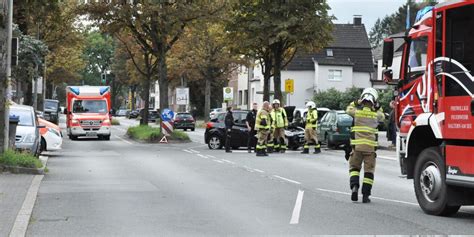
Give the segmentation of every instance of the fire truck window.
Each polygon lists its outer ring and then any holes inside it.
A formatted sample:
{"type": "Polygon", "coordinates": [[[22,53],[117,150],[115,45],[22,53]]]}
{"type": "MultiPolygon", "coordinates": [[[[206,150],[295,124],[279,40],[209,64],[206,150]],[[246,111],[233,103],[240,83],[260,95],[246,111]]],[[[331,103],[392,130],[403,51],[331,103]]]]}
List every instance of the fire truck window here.
{"type": "Polygon", "coordinates": [[[105,113],[107,112],[107,108],[106,101],[104,100],[75,100],[73,106],[73,113],[105,113]]]}
{"type": "Polygon", "coordinates": [[[414,39],[413,39],[410,44],[408,63],[410,72],[409,77],[410,80],[415,79],[423,75],[425,71],[427,56],[427,46],[428,42],[427,37],[422,37],[414,39]]]}

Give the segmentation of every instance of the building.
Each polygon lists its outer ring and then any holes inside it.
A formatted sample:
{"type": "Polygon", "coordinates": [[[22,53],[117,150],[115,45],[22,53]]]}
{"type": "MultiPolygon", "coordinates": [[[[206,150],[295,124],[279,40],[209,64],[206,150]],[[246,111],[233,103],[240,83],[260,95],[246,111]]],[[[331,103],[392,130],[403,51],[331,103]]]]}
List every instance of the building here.
{"type": "MultiPolygon", "coordinates": [[[[323,91],[332,88],[343,91],[351,87],[364,88],[371,86],[371,78],[374,77],[375,71],[372,53],[365,27],[360,16],[355,16],[353,24],[334,24],[333,35],[333,40],[327,47],[318,52],[308,53],[304,53],[297,55],[282,72],[282,91],[284,91],[284,81],[287,79],[294,79],[294,93],[285,95],[284,101],[286,105],[293,105],[299,107],[303,107],[306,101],[310,100],[316,91],[323,91]]],[[[247,67],[241,66],[238,77],[239,79],[238,87],[239,99],[242,92],[242,99],[238,101],[241,108],[247,108],[247,102],[256,102],[261,103],[263,94],[263,76],[258,61],[249,75],[247,67]],[[247,100],[245,100],[245,93],[250,93],[247,100]]],[[[272,98],[273,86],[273,80],[271,80],[270,87],[272,98]]]]}

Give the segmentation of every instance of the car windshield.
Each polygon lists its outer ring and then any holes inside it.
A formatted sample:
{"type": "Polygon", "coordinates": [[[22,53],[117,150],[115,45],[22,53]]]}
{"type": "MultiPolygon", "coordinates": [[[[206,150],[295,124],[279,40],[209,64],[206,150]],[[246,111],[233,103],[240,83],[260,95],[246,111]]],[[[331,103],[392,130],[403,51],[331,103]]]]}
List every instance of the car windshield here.
{"type": "Polygon", "coordinates": [[[75,100],[73,106],[73,113],[107,113],[107,104],[105,100],[75,100]]]}
{"type": "Polygon", "coordinates": [[[338,123],[340,125],[348,125],[348,126],[352,125],[353,118],[349,115],[345,113],[339,113],[337,117],[338,123]]]}
{"type": "Polygon", "coordinates": [[[44,109],[51,110],[58,110],[58,103],[54,101],[46,101],[45,100],[44,109]]]}
{"type": "Polygon", "coordinates": [[[31,111],[27,110],[22,110],[11,108],[10,109],[10,116],[12,116],[19,117],[19,121],[18,125],[21,126],[34,126],[33,121],[33,116],[31,111]]]}

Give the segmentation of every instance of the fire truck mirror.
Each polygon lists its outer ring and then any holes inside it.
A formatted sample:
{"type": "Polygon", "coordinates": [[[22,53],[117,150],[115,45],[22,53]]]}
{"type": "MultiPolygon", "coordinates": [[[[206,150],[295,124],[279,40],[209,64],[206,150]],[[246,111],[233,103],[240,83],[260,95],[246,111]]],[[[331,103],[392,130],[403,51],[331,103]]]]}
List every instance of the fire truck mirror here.
{"type": "Polygon", "coordinates": [[[393,60],[394,43],[393,39],[389,38],[387,39],[385,39],[383,45],[383,63],[382,61],[383,67],[387,68],[392,66],[393,60]]]}
{"type": "Polygon", "coordinates": [[[390,69],[384,69],[383,72],[383,80],[388,84],[392,82],[393,80],[393,71],[390,69]]]}

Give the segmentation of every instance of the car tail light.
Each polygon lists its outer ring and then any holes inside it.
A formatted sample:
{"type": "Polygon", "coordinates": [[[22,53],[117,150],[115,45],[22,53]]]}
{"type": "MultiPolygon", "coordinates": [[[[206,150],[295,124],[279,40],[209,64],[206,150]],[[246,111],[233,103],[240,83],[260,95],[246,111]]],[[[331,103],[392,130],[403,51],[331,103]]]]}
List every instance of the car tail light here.
{"type": "Polygon", "coordinates": [[[207,123],[207,128],[210,129],[214,127],[214,123],[210,122],[207,123]]]}

